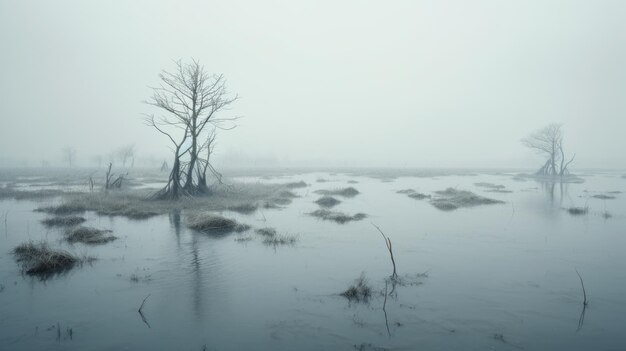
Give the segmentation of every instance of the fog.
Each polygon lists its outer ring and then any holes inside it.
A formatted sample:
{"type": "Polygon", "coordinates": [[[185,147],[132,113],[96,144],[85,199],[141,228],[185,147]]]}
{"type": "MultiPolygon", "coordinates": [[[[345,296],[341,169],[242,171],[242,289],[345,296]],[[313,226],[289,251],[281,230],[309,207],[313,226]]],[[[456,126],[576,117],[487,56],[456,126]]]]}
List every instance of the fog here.
{"type": "Polygon", "coordinates": [[[172,60],[196,58],[209,72],[224,73],[229,90],[241,97],[225,115],[242,117],[236,129],[218,134],[219,165],[439,167],[505,167],[538,168],[544,160],[522,146],[519,139],[551,122],[563,123],[567,150],[578,155],[573,168],[624,168],[626,164],[624,133],[626,129],[626,40],[625,1],[542,1],[520,2],[486,1],[405,1],[383,2],[347,1],[239,1],[235,2],[181,1],[4,1],[0,3],[0,95],[0,166],[62,164],[62,147],[71,146],[77,149],[77,164],[88,164],[94,155],[104,155],[125,144],[135,144],[140,159],[169,160],[168,140],[143,123],[143,114],[155,111],[145,104],[161,70],[173,68],[172,60]]]}

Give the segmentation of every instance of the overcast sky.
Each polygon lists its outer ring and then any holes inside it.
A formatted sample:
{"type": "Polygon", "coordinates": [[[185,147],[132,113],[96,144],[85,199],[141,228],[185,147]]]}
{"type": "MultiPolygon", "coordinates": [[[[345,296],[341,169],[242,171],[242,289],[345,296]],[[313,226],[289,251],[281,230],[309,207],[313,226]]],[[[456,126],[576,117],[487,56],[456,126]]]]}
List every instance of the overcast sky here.
{"type": "Polygon", "coordinates": [[[243,116],[237,129],[218,135],[222,165],[251,158],[291,165],[399,166],[404,167],[535,167],[543,161],[520,144],[521,137],[551,122],[564,122],[566,149],[577,153],[577,167],[626,168],[626,1],[336,1],[51,1],[1,0],[0,9],[0,160],[27,159],[32,166],[44,160],[58,164],[63,146],[75,146],[79,162],[87,163],[94,154],[105,154],[124,144],[135,144],[141,156],[165,159],[169,153],[167,139],[142,123],[142,114],[152,110],[141,102],[150,96],[149,86],[157,84],[159,70],[172,68],[172,59],[198,58],[209,72],[224,73],[230,90],[242,97],[226,115],[243,116]]]}

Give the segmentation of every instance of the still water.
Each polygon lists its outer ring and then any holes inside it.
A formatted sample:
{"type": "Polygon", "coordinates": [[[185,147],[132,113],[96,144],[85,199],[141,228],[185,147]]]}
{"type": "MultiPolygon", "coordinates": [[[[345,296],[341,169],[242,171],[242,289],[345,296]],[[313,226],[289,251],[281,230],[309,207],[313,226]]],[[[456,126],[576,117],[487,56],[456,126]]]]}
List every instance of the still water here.
{"type": "Polygon", "coordinates": [[[586,174],[584,183],[550,186],[514,179],[511,174],[479,174],[464,176],[377,178],[348,174],[308,173],[273,178],[239,177],[238,182],[283,182],[304,180],[310,186],[294,191],[300,196],[284,209],[264,209],[248,216],[226,211],[221,214],[255,227],[274,227],[280,232],[299,236],[295,246],[266,246],[255,232],[214,237],[185,228],[185,214],[175,213],[141,221],[86,214],[86,225],[112,230],[120,239],[100,247],[64,243],[61,230],[44,228],[39,221],[46,216],[32,209],[55,202],[0,200],[0,216],[8,212],[6,226],[0,222],[0,350],[331,350],[621,350],[626,348],[626,193],[609,200],[595,199],[593,195],[626,190],[626,179],[615,173],[586,174]],[[54,247],[98,259],[45,282],[22,274],[9,250],[27,240],[46,240],[54,247]],[[445,212],[395,191],[410,188],[427,194],[452,187],[506,202],[445,212]],[[362,192],[332,209],[352,214],[363,211],[369,216],[364,220],[340,225],[306,215],[317,208],[315,190],[338,188],[352,186],[362,192]],[[399,276],[427,273],[416,284],[399,287],[389,296],[383,312],[385,281],[392,269],[385,243],[371,223],[378,225],[392,241],[399,276]],[[351,303],[339,295],[363,272],[376,292],[368,303],[351,303]],[[504,185],[512,193],[494,193],[474,184],[484,182],[504,185]],[[576,270],[582,274],[590,302],[581,321],[583,296],[576,270]],[[573,216],[563,209],[572,206],[590,206],[588,215],[573,216]],[[146,321],[136,311],[148,295],[143,311],[146,321]],[[254,238],[244,242],[234,240],[243,236],[254,238]]]}

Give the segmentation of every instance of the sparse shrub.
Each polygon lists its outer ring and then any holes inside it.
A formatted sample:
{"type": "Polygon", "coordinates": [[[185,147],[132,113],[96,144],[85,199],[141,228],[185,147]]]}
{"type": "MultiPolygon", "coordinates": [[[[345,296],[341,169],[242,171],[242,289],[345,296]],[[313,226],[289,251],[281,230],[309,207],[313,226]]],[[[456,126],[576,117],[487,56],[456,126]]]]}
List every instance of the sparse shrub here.
{"type": "Polygon", "coordinates": [[[348,287],[348,289],[339,294],[351,301],[358,302],[367,302],[372,294],[372,289],[369,285],[367,280],[363,272],[360,277],[355,280],[354,284],[348,287]]]}

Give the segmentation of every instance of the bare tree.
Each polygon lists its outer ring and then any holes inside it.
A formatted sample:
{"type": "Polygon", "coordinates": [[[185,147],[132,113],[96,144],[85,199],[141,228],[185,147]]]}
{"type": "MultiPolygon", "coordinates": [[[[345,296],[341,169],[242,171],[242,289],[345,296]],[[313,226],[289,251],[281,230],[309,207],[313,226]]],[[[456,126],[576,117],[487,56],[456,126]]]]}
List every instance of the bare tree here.
{"type": "Polygon", "coordinates": [[[67,146],[62,149],[63,159],[65,161],[68,163],[69,167],[73,167],[75,160],[76,152],[75,148],[68,146],[67,146]]]}
{"type": "Polygon", "coordinates": [[[563,177],[569,174],[568,167],[575,158],[575,154],[567,162],[563,146],[563,139],[562,124],[551,124],[522,139],[522,143],[526,146],[545,156],[547,161],[544,164],[535,174],[539,176],[563,177]]]}
{"type": "Polygon", "coordinates": [[[229,96],[225,85],[226,81],[222,75],[209,75],[196,59],[188,63],[176,62],[176,68],[173,72],[163,71],[159,76],[161,82],[160,86],[153,88],[153,95],[146,103],[156,107],[165,113],[158,118],[150,114],[145,121],[170,139],[174,153],[174,159],[168,183],[155,197],[163,199],[175,199],[182,195],[192,195],[205,194],[208,190],[206,183],[206,172],[208,168],[214,174],[218,174],[210,164],[209,156],[214,145],[216,129],[234,129],[233,118],[218,117],[219,112],[227,109],[238,98],[229,96]],[[201,157],[202,152],[206,154],[206,158],[201,157]]]}
{"type": "Polygon", "coordinates": [[[123,167],[126,167],[127,162],[131,160],[131,167],[134,166],[135,152],[135,146],[134,144],[130,144],[121,147],[116,151],[117,156],[122,163],[123,167]]]}

